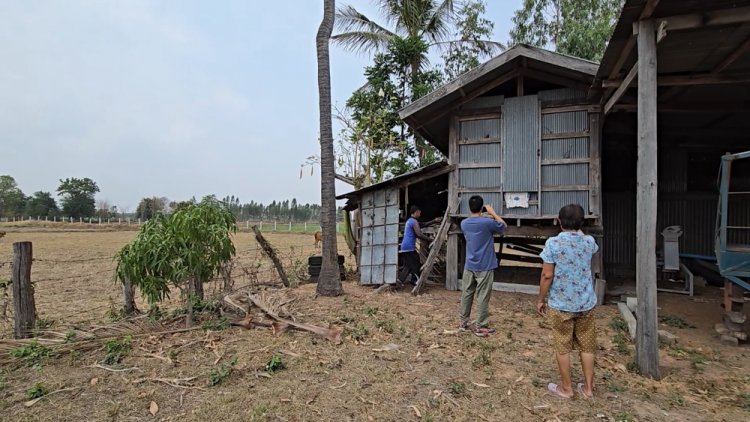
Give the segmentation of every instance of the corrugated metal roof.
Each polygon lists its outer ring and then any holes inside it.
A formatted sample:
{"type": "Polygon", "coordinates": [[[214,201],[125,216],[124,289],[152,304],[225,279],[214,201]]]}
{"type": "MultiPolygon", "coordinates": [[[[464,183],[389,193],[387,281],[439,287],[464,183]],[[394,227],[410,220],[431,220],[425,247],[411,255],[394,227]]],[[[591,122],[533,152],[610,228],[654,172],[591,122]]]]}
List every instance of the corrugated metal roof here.
{"type": "Polygon", "coordinates": [[[337,196],[336,199],[346,199],[361,195],[362,194],[368,192],[381,190],[384,188],[400,183],[404,183],[408,184],[410,178],[414,178],[429,174],[433,172],[438,173],[443,173],[444,168],[449,166],[446,161],[441,161],[436,163],[417,169],[411,171],[392,178],[385,181],[368,186],[361,189],[337,196]]]}

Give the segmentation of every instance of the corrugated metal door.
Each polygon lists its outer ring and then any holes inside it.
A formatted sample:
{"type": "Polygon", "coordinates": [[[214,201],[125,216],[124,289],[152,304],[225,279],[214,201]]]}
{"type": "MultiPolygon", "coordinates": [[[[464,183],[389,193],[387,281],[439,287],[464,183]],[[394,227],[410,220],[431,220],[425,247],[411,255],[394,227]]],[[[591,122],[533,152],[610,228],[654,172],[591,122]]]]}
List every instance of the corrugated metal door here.
{"type": "Polygon", "coordinates": [[[538,192],[539,186],[538,169],[539,165],[540,135],[540,104],[536,95],[522,97],[506,98],[502,110],[503,117],[502,122],[503,154],[504,158],[502,172],[504,192],[538,192]]]}
{"type": "Polygon", "coordinates": [[[398,264],[398,230],[399,222],[398,193],[397,189],[378,191],[364,194],[362,202],[361,254],[359,262],[360,270],[360,283],[366,285],[395,284],[397,280],[398,264]]]}

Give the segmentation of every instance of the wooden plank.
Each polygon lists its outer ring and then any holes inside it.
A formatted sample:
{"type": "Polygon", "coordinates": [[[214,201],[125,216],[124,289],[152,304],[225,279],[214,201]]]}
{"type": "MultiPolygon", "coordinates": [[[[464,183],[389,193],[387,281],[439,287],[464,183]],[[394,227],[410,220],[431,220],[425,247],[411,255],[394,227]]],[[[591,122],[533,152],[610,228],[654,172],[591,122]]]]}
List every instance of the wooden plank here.
{"type": "Polygon", "coordinates": [[[688,14],[663,17],[656,19],[655,27],[657,27],[666,21],[668,31],[677,31],[694,29],[715,26],[750,22],[750,7],[739,7],[735,8],[708,11],[704,13],[688,14]]]}
{"type": "Polygon", "coordinates": [[[659,344],[658,339],[656,259],[657,187],[657,58],[654,20],[639,21],[638,46],[638,134],[637,143],[638,149],[637,172],[637,218],[639,223],[636,229],[636,274],[638,305],[638,311],[636,347],[636,362],[641,374],[655,378],[659,378],[659,344]]]}
{"type": "Polygon", "coordinates": [[[554,165],[577,164],[583,164],[591,162],[589,158],[576,158],[574,159],[552,159],[542,160],[540,164],[544,166],[545,165],[554,165]]]}
{"type": "Polygon", "coordinates": [[[460,169],[481,168],[501,168],[501,166],[497,163],[487,162],[489,163],[461,163],[456,166],[460,169]]]}
{"type": "Polygon", "coordinates": [[[542,186],[542,192],[561,191],[589,191],[589,185],[557,185],[555,186],[542,186]]]}
{"type": "Polygon", "coordinates": [[[495,193],[499,192],[502,188],[502,187],[497,186],[495,187],[480,187],[482,188],[477,187],[473,188],[469,187],[462,187],[458,188],[458,192],[462,193],[466,192],[475,193],[495,193]]]}
{"type": "Polygon", "coordinates": [[[501,253],[498,258],[508,261],[513,261],[526,263],[531,264],[542,264],[541,258],[532,256],[526,256],[513,254],[501,253]]]}
{"type": "Polygon", "coordinates": [[[468,139],[460,140],[458,141],[459,145],[476,144],[483,144],[498,143],[502,140],[499,138],[484,138],[480,139],[468,139]]]}
{"type": "Polygon", "coordinates": [[[597,215],[601,212],[602,191],[601,168],[601,159],[602,127],[599,113],[589,113],[589,130],[590,134],[589,145],[589,212],[597,215]]]}
{"type": "Polygon", "coordinates": [[[271,260],[281,280],[285,287],[289,287],[290,283],[289,279],[275,249],[264,237],[256,225],[252,225],[252,229],[255,235],[256,240],[261,247],[263,254],[271,260]]]}
{"type": "Polygon", "coordinates": [[[540,138],[543,140],[558,139],[571,138],[589,137],[589,131],[582,131],[580,132],[575,132],[553,133],[543,133],[540,138]]]}
{"type": "MultiPolygon", "coordinates": [[[[620,301],[617,305],[620,312],[623,318],[626,322],[628,326],[628,330],[632,341],[637,338],[638,327],[637,321],[626,304],[620,301]]],[[[658,339],[658,331],[657,333],[657,341],[658,339]]]]}
{"type": "Polygon", "coordinates": [[[524,79],[523,74],[519,74],[516,81],[517,87],[517,94],[515,94],[519,97],[524,96],[524,79]]]}
{"type": "Polygon", "coordinates": [[[543,102],[543,107],[541,110],[541,114],[548,114],[581,111],[596,112],[600,111],[601,107],[597,105],[584,104],[580,105],[575,105],[552,107],[545,107],[543,102]]]}
{"type": "Polygon", "coordinates": [[[627,90],[637,74],[638,67],[636,63],[630,70],[626,76],[623,80],[606,103],[604,107],[604,111],[605,115],[609,113],[622,96],[627,90]]]}
{"type": "MultiPolygon", "coordinates": [[[[726,74],[718,73],[705,73],[695,74],[673,75],[659,76],[657,80],[658,86],[683,86],[706,85],[736,84],[750,82],[750,72],[741,72],[737,73],[726,74]]],[[[606,80],[601,83],[605,87],[621,86],[625,80],[615,79],[617,80],[606,80]]]]}
{"type": "Polygon", "coordinates": [[[448,234],[448,241],[446,251],[446,289],[450,291],[456,291],[460,289],[458,273],[459,273],[459,255],[458,244],[460,235],[456,234],[448,234]]]}
{"type": "Polygon", "coordinates": [[[498,282],[493,282],[492,290],[496,291],[512,293],[520,293],[532,295],[539,295],[539,286],[533,285],[516,284],[512,283],[498,282]]]}
{"type": "Polygon", "coordinates": [[[18,339],[31,337],[36,320],[36,313],[34,293],[34,289],[31,278],[31,270],[33,259],[32,246],[32,242],[15,242],[13,245],[13,255],[11,281],[13,301],[14,337],[18,339]]]}
{"type": "Polygon", "coordinates": [[[430,172],[422,174],[418,176],[412,177],[407,180],[401,181],[396,183],[396,187],[397,186],[401,188],[413,185],[417,183],[437,177],[451,172],[456,169],[456,165],[450,164],[446,166],[430,172]]]}
{"type": "MultiPolygon", "coordinates": [[[[443,244],[445,243],[448,232],[452,222],[450,216],[453,211],[458,207],[458,197],[453,197],[449,202],[439,228],[432,243],[431,249],[427,259],[421,269],[421,273],[418,281],[416,285],[412,290],[412,294],[416,295],[430,276],[438,256],[441,252],[443,244]]],[[[457,254],[452,258],[457,264],[457,254]]]]}
{"type": "Polygon", "coordinates": [[[476,112],[464,114],[458,114],[460,122],[468,121],[483,120],[496,119],[500,119],[501,115],[498,109],[496,109],[491,112],[482,113],[476,112]]]}

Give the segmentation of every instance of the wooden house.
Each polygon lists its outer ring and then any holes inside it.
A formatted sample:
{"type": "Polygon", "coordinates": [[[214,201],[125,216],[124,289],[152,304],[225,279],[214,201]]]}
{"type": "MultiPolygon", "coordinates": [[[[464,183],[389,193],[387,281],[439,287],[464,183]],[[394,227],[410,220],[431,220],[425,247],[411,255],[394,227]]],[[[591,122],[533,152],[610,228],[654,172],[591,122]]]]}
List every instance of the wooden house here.
{"type": "MultiPolygon", "coordinates": [[[[601,233],[600,106],[588,99],[588,92],[598,67],[595,63],[524,45],[517,45],[411,104],[400,111],[400,116],[417,133],[442,152],[448,159],[439,172],[446,184],[432,183],[432,191],[422,192],[419,203],[414,196],[397,195],[391,186],[381,184],[341,196],[360,202],[362,211],[362,253],[359,259],[360,269],[382,261],[394,266],[398,249],[386,250],[385,254],[369,255],[367,233],[371,205],[375,207],[375,221],[383,221],[377,208],[397,205],[404,209],[410,204],[417,203],[426,210],[427,220],[448,209],[449,198],[458,198],[458,207],[447,212],[451,221],[446,250],[446,288],[458,290],[463,257],[463,241],[458,222],[469,214],[468,199],[475,194],[481,195],[487,204],[492,204],[511,225],[505,237],[496,240],[533,253],[546,238],[558,232],[553,222],[560,207],[570,203],[579,203],[585,208],[589,231],[601,233]]],[[[380,274],[371,278],[366,268],[362,273],[363,284],[394,283],[392,268],[381,281],[380,274]]],[[[401,178],[403,184],[416,176],[429,181],[434,170],[428,168],[401,178]]],[[[504,259],[528,261],[537,259],[499,253],[504,259]]],[[[598,259],[595,272],[601,275],[601,263],[598,259]]],[[[386,212],[386,220],[394,224],[396,220],[386,212]]],[[[390,240],[396,239],[396,234],[390,233],[390,240]]]]}

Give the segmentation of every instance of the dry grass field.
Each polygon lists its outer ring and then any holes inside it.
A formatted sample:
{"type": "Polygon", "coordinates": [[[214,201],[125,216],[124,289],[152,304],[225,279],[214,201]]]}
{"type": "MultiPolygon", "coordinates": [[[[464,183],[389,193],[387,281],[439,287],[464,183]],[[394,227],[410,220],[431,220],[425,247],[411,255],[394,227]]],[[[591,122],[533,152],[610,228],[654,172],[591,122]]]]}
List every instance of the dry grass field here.
{"type": "MultiPolygon", "coordinates": [[[[686,328],[664,327],[678,336],[678,344],[661,348],[664,377],[660,382],[642,378],[628,368],[635,348],[617,328],[614,305],[598,309],[599,347],[595,399],[560,400],[545,393],[546,382],[556,380],[545,321],[534,314],[530,296],[494,292],[491,303],[492,320],[499,332],[486,340],[453,330],[459,294],[434,287],[415,299],[406,290],[381,295],[352,281],[345,282],[345,295],[337,298],[314,298],[315,284],[303,283],[292,289],[267,288],[266,294],[283,294],[295,299],[287,305],[292,316],[299,322],[343,327],[345,339],[339,346],[306,332],[290,331],[276,337],[268,328],[207,330],[165,334],[160,332],[184,327],[184,319],[169,316],[180,300],[176,294],[159,323],[144,317],[131,321],[111,322],[106,312],[119,304],[119,290],[112,279],[113,254],[136,235],[131,231],[53,231],[46,229],[16,228],[0,240],[0,262],[9,262],[12,241],[32,240],[36,261],[33,265],[37,310],[50,332],[65,333],[72,328],[85,332],[105,331],[132,335],[132,343],[119,364],[102,365],[108,348],[102,342],[79,342],[74,339],[51,356],[13,358],[6,354],[0,357],[0,419],[11,421],[139,421],[143,420],[312,421],[419,421],[738,421],[750,419],[750,348],[721,346],[711,328],[720,316],[720,290],[712,288],[701,289],[696,297],[660,295],[660,313],[688,323],[686,328]],[[286,368],[270,373],[264,367],[272,356],[278,353],[286,368]],[[29,395],[43,388],[52,393],[33,403],[29,395]]],[[[238,254],[235,287],[274,279],[251,234],[241,233],[236,236],[238,254]]],[[[289,268],[299,267],[314,250],[312,235],[268,234],[289,268]]],[[[10,338],[11,322],[5,319],[0,327],[4,339],[10,338]]],[[[0,269],[0,279],[8,279],[11,270],[7,264],[0,269]]],[[[227,313],[226,317],[236,321],[244,316],[227,313]]],[[[576,363],[573,377],[581,377],[576,363]]],[[[219,285],[206,288],[210,295],[219,285]]],[[[206,313],[204,321],[217,318],[206,313]]]]}

